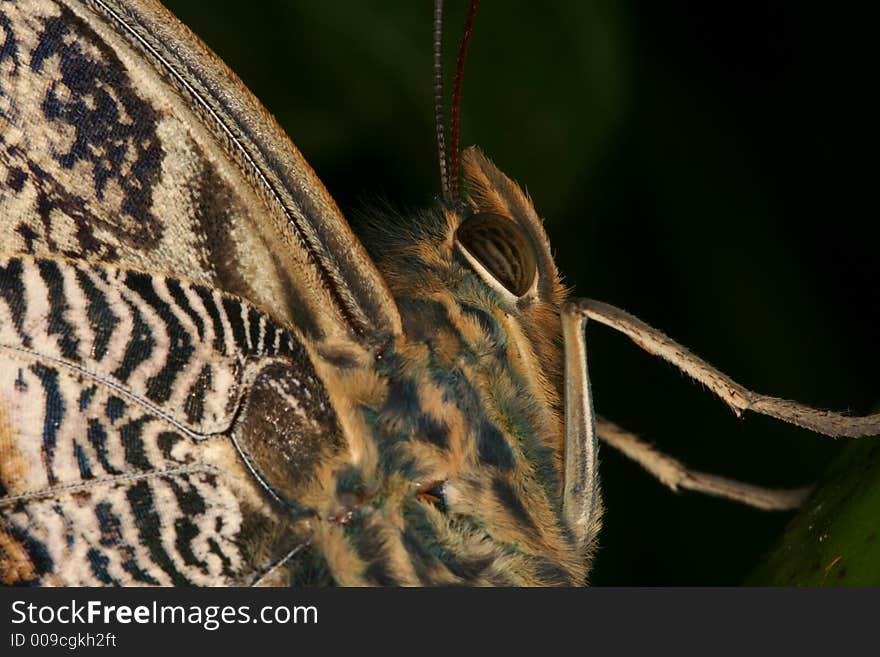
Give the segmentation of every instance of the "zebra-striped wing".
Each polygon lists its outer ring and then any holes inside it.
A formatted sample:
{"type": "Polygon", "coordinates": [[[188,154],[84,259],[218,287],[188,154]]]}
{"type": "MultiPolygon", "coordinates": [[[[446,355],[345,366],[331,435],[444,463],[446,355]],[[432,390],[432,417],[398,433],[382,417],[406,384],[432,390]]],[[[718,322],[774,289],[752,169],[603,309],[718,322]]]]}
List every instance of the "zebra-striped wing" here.
{"type": "Polygon", "coordinates": [[[337,443],[337,420],[309,357],[296,335],[279,327],[245,301],[194,284],[115,268],[49,259],[16,257],[0,259],[0,584],[110,585],[248,584],[260,581],[288,581],[291,571],[272,568],[305,540],[297,532],[297,509],[288,503],[314,459],[337,443]]]}

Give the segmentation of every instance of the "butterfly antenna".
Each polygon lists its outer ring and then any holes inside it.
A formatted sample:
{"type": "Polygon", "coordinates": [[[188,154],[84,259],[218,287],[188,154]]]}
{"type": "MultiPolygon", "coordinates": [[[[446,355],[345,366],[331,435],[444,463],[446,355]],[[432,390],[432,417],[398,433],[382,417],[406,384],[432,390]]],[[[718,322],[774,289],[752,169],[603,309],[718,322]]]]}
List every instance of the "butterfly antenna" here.
{"type": "Polygon", "coordinates": [[[459,147],[461,94],[463,81],[464,69],[467,53],[480,0],[471,0],[470,9],[466,21],[458,55],[451,113],[451,152],[450,195],[454,202],[458,202],[459,162],[459,147]]]}
{"type": "Polygon", "coordinates": [[[449,181],[447,158],[445,139],[445,126],[442,59],[442,28],[443,0],[434,0],[433,45],[434,93],[434,114],[441,180],[441,190],[443,198],[446,203],[451,203],[453,199],[449,181]]]}

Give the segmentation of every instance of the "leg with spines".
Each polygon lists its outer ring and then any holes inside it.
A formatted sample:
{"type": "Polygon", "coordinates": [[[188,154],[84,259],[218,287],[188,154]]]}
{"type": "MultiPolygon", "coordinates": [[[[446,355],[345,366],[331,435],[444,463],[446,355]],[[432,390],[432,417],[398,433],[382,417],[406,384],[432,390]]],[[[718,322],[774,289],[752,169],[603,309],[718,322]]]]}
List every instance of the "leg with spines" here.
{"type": "MultiPolygon", "coordinates": [[[[589,381],[586,371],[586,322],[591,319],[623,333],[646,351],[665,360],[705,386],[723,401],[740,417],[746,410],[763,414],[828,436],[854,438],[880,435],[880,414],[864,416],[851,416],[815,409],[797,402],[768,396],[750,391],[661,332],[619,308],[590,299],[577,299],[566,303],[562,314],[563,334],[566,347],[566,395],[567,425],[570,405],[592,412],[589,381]],[[583,387],[581,392],[575,390],[576,385],[583,387]],[[569,362],[577,358],[579,363],[569,362]],[[570,373],[576,376],[570,380],[570,373]]],[[[663,453],[633,434],[608,421],[594,415],[581,421],[583,426],[591,426],[599,438],[638,463],[659,480],[673,490],[683,488],[730,499],[762,509],[777,510],[796,508],[808,494],[809,488],[789,489],[769,489],[689,469],[681,462],[663,453]]]]}

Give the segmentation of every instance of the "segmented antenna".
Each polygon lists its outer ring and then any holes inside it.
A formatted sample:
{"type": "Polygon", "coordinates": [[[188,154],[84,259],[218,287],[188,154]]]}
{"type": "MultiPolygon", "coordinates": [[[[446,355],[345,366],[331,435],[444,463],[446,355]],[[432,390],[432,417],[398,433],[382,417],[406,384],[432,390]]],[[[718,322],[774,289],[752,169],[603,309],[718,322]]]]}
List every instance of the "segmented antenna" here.
{"type": "Polygon", "coordinates": [[[460,110],[464,68],[469,44],[477,11],[479,7],[479,0],[472,0],[461,41],[458,55],[451,113],[451,153],[447,155],[446,146],[442,61],[442,26],[443,0],[434,0],[433,47],[434,87],[434,112],[441,180],[441,188],[444,201],[450,203],[458,203],[460,110]]]}
{"type": "Polygon", "coordinates": [[[445,120],[443,104],[444,100],[443,85],[442,56],[442,28],[443,0],[434,0],[433,45],[434,93],[434,113],[440,172],[441,178],[441,190],[444,201],[448,203],[452,203],[452,195],[450,187],[447,166],[447,157],[445,143],[445,120]]]}
{"type": "Polygon", "coordinates": [[[451,122],[451,149],[452,155],[450,181],[451,186],[450,194],[454,201],[458,202],[459,162],[459,138],[461,95],[465,62],[475,19],[479,5],[479,0],[471,0],[471,6],[467,17],[458,55],[455,83],[452,103],[451,122]]]}

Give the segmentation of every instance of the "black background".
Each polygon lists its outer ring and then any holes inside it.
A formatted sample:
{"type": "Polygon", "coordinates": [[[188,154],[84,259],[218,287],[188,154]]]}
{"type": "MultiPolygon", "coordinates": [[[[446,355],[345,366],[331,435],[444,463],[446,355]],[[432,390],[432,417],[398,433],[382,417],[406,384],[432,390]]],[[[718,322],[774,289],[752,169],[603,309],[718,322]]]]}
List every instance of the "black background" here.
{"type": "MultiPolygon", "coordinates": [[[[859,6],[774,2],[742,3],[483,0],[464,83],[463,142],[479,144],[501,169],[527,187],[547,225],[560,268],[577,293],[617,304],[654,324],[751,388],[825,407],[864,413],[880,401],[879,371],[880,269],[876,228],[876,17],[859,6]]],[[[323,0],[292,2],[261,0],[166,0],[173,11],[223,57],[279,120],[345,211],[377,197],[404,208],[426,206],[438,191],[431,109],[431,5],[425,0],[323,0]]],[[[702,469],[768,484],[799,485],[818,477],[840,445],[752,415],[743,422],[681,375],[599,326],[588,337],[598,411],[702,469]]],[[[784,527],[788,515],[760,513],[722,501],[668,493],[617,454],[604,449],[602,468],[607,514],[593,580],[597,584],[738,584],[784,527]]],[[[466,2],[447,0],[446,52],[454,56],[466,2]]]]}

